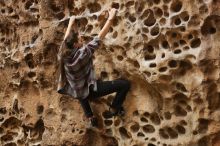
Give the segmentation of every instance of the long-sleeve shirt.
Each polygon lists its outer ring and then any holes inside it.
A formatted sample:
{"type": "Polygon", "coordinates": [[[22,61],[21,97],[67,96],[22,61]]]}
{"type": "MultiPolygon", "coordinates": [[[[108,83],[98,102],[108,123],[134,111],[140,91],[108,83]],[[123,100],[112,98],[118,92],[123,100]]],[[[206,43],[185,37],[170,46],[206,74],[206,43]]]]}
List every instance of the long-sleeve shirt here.
{"type": "MultiPolygon", "coordinates": [[[[79,49],[75,48],[73,48],[71,54],[66,58],[59,58],[58,56],[58,60],[60,65],[59,71],[60,69],[60,75],[59,75],[57,92],[61,94],[64,94],[72,96],[75,98],[79,98],[82,99],[86,98],[89,94],[89,86],[93,84],[93,90],[97,92],[97,86],[93,63],[92,56],[96,48],[98,48],[100,44],[100,40],[96,35],[93,40],[79,49]]],[[[64,42],[61,44],[65,46],[60,46],[62,47],[66,47],[64,42]]]]}

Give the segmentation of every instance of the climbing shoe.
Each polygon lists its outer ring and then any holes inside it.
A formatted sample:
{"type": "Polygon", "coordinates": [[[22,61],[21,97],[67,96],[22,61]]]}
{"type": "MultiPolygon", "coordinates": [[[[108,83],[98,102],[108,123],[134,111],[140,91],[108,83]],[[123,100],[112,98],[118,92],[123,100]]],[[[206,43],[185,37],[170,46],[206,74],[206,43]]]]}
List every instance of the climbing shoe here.
{"type": "Polygon", "coordinates": [[[120,109],[114,110],[113,108],[109,107],[109,110],[104,112],[103,115],[103,117],[107,119],[111,118],[115,116],[120,116],[121,117],[125,115],[125,112],[123,107],[118,108],[120,109]]]}

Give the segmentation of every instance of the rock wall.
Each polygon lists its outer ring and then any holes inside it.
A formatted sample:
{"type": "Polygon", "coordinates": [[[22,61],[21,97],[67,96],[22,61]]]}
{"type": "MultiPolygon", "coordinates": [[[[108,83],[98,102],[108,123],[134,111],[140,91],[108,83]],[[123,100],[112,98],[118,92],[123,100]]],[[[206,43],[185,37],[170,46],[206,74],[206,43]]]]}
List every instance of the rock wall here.
{"type": "Polygon", "coordinates": [[[0,0],[0,126],[0,146],[22,146],[27,145],[44,146],[48,145],[59,146],[79,145],[100,146],[220,146],[220,140],[220,61],[220,0],[117,0],[111,1],[103,0],[0,0]],[[124,104],[126,111],[126,116],[122,118],[107,118],[106,111],[115,94],[106,96],[91,103],[94,112],[99,119],[100,127],[96,129],[88,129],[88,122],[84,119],[82,110],[77,100],[67,96],[62,96],[56,93],[57,65],[57,52],[68,24],[68,17],[74,15],[78,16],[77,22],[80,33],[90,40],[94,36],[98,34],[106,20],[102,12],[111,7],[117,8],[119,12],[109,32],[103,41],[101,47],[97,49],[94,55],[94,61],[97,77],[103,80],[112,80],[120,77],[129,79],[133,84],[124,104]]]}

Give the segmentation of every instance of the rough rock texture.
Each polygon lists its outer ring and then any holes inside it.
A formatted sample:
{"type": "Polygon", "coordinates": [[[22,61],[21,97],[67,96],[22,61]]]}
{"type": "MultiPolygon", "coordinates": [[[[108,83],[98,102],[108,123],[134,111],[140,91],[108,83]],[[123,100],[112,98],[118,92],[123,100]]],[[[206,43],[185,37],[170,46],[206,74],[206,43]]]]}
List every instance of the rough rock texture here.
{"type": "Polygon", "coordinates": [[[50,145],[73,145],[106,146],[220,146],[220,140],[220,51],[220,0],[119,0],[115,1],[99,0],[0,0],[0,126],[0,145],[7,146],[39,145],[43,146],[50,145]],[[121,77],[129,79],[133,84],[124,106],[127,112],[124,118],[107,118],[105,112],[114,95],[110,95],[92,103],[92,107],[99,119],[101,126],[97,129],[91,129],[87,128],[88,122],[83,119],[83,112],[77,100],[70,97],[60,95],[56,93],[57,65],[56,53],[63,38],[68,22],[68,17],[74,15],[78,16],[79,31],[89,38],[99,33],[106,20],[102,12],[112,6],[120,10],[110,31],[107,35],[101,46],[94,54],[94,60],[97,77],[103,80],[110,80],[121,77]]]}

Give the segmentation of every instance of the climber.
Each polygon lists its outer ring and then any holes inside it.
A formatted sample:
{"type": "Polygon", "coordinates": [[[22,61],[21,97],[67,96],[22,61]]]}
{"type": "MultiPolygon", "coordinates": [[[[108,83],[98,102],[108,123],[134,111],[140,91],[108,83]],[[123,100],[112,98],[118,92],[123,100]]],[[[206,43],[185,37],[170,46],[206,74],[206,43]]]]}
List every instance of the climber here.
{"type": "Polygon", "coordinates": [[[128,80],[119,78],[111,81],[105,81],[97,80],[95,76],[92,58],[95,49],[99,47],[101,41],[106,35],[109,30],[113,20],[115,18],[117,10],[113,8],[107,12],[108,15],[108,19],[104,26],[101,30],[98,35],[93,38],[94,39],[87,44],[84,44],[83,38],[77,30],[77,25],[75,24],[76,18],[72,16],[69,21],[68,27],[65,34],[64,39],[59,50],[58,56],[59,66],[59,75],[57,93],[63,94],[71,96],[78,99],[88,120],[90,121],[90,125],[94,127],[98,127],[98,121],[96,116],[94,116],[89,102],[91,98],[93,100],[99,97],[110,94],[116,92],[116,95],[112,103],[109,107],[108,114],[110,117],[115,116],[123,116],[125,112],[122,105],[125,99],[126,95],[130,88],[130,83],[128,80]]]}

